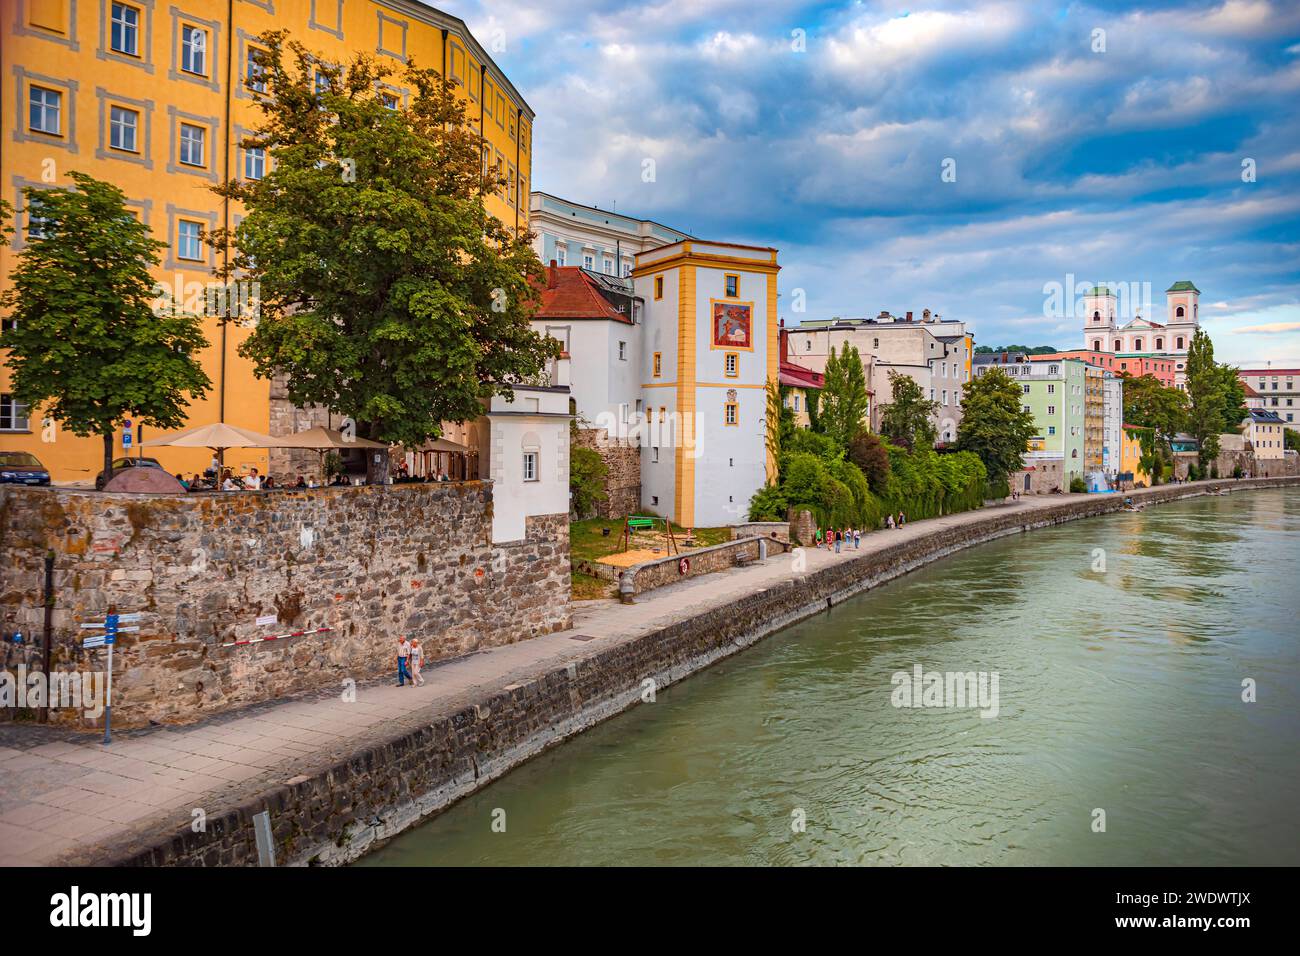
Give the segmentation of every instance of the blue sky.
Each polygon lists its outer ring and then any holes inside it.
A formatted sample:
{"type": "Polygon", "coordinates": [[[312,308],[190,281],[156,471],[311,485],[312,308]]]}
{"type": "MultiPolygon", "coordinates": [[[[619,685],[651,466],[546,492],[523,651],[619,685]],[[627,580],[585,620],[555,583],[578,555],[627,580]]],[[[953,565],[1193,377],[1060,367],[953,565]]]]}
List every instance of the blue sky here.
{"type": "Polygon", "coordinates": [[[512,79],[536,112],[533,186],[578,201],[663,221],[705,238],[775,246],[780,250],[782,310],[787,320],[931,309],[973,323],[979,343],[1082,345],[1078,321],[1047,309],[1044,285],[1103,281],[1151,286],[1156,320],[1164,319],[1164,290],[1177,279],[1192,279],[1202,292],[1201,315],[1222,361],[1300,363],[1300,3],[1234,0],[1224,3],[786,3],[773,0],[687,0],[680,2],[444,0],[435,4],[465,19],[512,79]],[[806,313],[789,313],[796,288],[806,294],[806,313]],[[1253,160],[1255,182],[1243,182],[1243,160],[1253,160]],[[945,160],[955,160],[955,181],[942,181],[945,160]],[[654,181],[642,181],[646,159],[654,160],[654,181]]]}

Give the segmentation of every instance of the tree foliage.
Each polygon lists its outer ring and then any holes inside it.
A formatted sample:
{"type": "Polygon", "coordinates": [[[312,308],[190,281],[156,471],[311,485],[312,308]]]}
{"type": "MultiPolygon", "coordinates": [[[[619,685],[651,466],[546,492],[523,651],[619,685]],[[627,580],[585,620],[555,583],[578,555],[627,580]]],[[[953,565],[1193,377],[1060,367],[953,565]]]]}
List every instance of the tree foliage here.
{"type": "Polygon", "coordinates": [[[939,402],[926,399],[921,385],[909,376],[890,370],[889,375],[892,398],[891,403],[882,407],[880,432],[892,443],[908,449],[933,447],[936,436],[936,430],[932,420],[939,407],[939,402]]]}
{"type": "Polygon", "coordinates": [[[1193,336],[1188,350],[1186,364],[1186,388],[1188,399],[1186,431],[1197,440],[1199,448],[1199,462],[1203,470],[1209,462],[1217,458],[1220,446],[1219,437],[1224,427],[1228,404],[1232,400],[1228,391],[1224,374],[1214,360],[1213,342],[1205,331],[1198,328],[1193,336]]]}
{"type": "Polygon", "coordinates": [[[826,365],[819,409],[819,419],[822,431],[842,446],[846,446],[863,426],[868,410],[868,395],[861,357],[855,346],[846,343],[841,353],[832,348],[826,365]]]}
{"type": "Polygon", "coordinates": [[[991,479],[1000,481],[1021,468],[1029,440],[1038,432],[1033,414],[1023,409],[1021,386],[1001,369],[994,367],[967,383],[961,405],[963,417],[958,430],[956,449],[975,453],[979,457],[991,479]]]}
{"type": "Polygon", "coordinates": [[[212,239],[219,247],[232,239],[237,248],[228,272],[260,283],[260,322],[241,349],[261,377],[284,373],[291,402],[321,405],[356,420],[360,431],[372,439],[415,446],[439,434],[441,421],[464,421],[482,413],[481,401],[490,394],[513,395],[511,384],[535,377],[560,347],[528,326],[543,271],[527,239],[488,214],[484,198],[504,185],[503,170],[485,171],[479,141],[451,84],[437,73],[409,62],[397,71],[362,53],[343,66],[333,66],[281,32],[263,35],[266,95],[257,97],[262,121],[244,145],[266,149],[269,161],[265,178],[231,180],[216,189],[248,210],[232,235],[217,230],[212,239]],[[381,100],[383,84],[410,88],[409,102],[393,110],[381,100]]]}
{"type": "Polygon", "coordinates": [[[881,495],[886,493],[891,472],[888,449],[884,441],[874,434],[862,429],[855,435],[848,448],[848,457],[864,474],[873,493],[881,495]]]}
{"type": "Polygon", "coordinates": [[[570,469],[569,482],[572,510],[580,519],[588,516],[592,513],[597,502],[607,500],[607,494],[604,489],[608,471],[607,465],[596,450],[580,446],[573,446],[570,450],[570,469]]]}
{"type": "Polygon", "coordinates": [[[0,306],[13,321],[0,336],[0,348],[7,349],[14,397],[32,408],[41,404],[46,415],[77,436],[101,435],[104,442],[104,469],[111,465],[115,429],[127,416],[162,430],[183,426],[189,401],[205,394],[211,382],[194,355],[207,345],[199,317],[170,309],[154,309],[158,296],[152,273],[166,244],[152,238],[148,226],[130,214],[121,189],[79,172],[71,172],[72,189],[27,187],[23,199],[30,216],[42,224],[19,254],[10,287],[0,297],[0,306]]]}

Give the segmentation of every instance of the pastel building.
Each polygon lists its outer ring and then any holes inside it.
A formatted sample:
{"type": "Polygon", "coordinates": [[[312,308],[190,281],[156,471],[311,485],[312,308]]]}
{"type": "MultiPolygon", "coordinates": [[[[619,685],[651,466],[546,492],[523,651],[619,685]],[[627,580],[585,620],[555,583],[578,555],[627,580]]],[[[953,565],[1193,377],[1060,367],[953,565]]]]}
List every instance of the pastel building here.
{"type": "Polygon", "coordinates": [[[1243,422],[1243,437],[1253,445],[1256,460],[1279,460],[1285,458],[1285,423],[1272,409],[1260,410],[1251,408],[1243,422]]]}
{"type": "Polygon", "coordinates": [[[971,379],[974,350],[973,336],[962,321],[948,320],[926,308],[917,319],[911,311],[900,317],[883,310],[876,318],[834,318],[826,320],[806,320],[790,333],[789,360],[823,374],[832,349],[842,352],[846,344],[856,347],[862,359],[868,388],[872,393],[871,428],[879,430],[881,408],[892,401],[891,371],[912,377],[939,407],[932,419],[939,444],[955,441],[961,418],[961,404],[965,383],[971,379]]]}
{"type": "Polygon", "coordinates": [[[605,275],[626,278],[631,276],[637,254],[671,243],[692,238],[684,232],[648,219],[642,219],[577,203],[540,191],[534,191],[529,198],[531,226],[535,234],[534,249],[544,264],[554,262],[559,266],[577,267],[605,275]]]}
{"type": "Polygon", "coordinates": [[[1088,453],[1093,453],[1095,462],[1100,460],[1099,437],[1090,442],[1086,434],[1088,418],[1087,365],[1079,360],[1066,360],[1059,362],[1029,362],[1007,365],[1003,369],[1020,383],[1022,394],[1022,408],[1034,416],[1038,431],[1026,455],[1028,465],[1059,463],[1062,490],[1067,490],[1074,477],[1084,478],[1088,472],[1088,453]]]}
{"type": "Polygon", "coordinates": [[[1274,368],[1267,366],[1238,369],[1238,377],[1257,394],[1256,398],[1247,403],[1277,414],[1287,428],[1300,428],[1300,368],[1274,368]]]}
{"type": "MultiPolygon", "coordinates": [[[[203,242],[206,232],[238,224],[243,209],[213,193],[211,187],[228,178],[261,178],[270,160],[264,151],[244,146],[246,136],[262,121],[257,103],[259,35],[278,29],[332,63],[344,63],[362,52],[397,70],[410,61],[448,76],[465,108],[465,120],[480,146],[485,166],[499,168],[506,183],[485,198],[488,211],[512,229],[527,230],[534,112],[462,20],[415,0],[16,0],[4,0],[0,33],[0,121],[0,187],[17,214],[11,245],[0,249],[0,285],[6,284],[34,225],[24,209],[22,189],[66,187],[66,170],[77,170],[112,183],[126,194],[128,207],[166,245],[154,277],[168,288],[200,288],[211,281],[224,253],[203,242]]],[[[198,357],[214,386],[204,398],[191,404],[187,427],[222,422],[276,435],[327,422],[326,415],[295,410],[279,386],[258,377],[238,348],[250,333],[247,325],[210,314],[203,323],[208,345],[198,357]]],[[[17,403],[0,353],[0,449],[28,451],[44,461],[56,481],[92,480],[104,460],[101,440],[60,431],[56,441],[42,441],[42,412],[17,403]]],[[[152,448],[169,472],[202,470],[211,458],[207,449],[152,448]]],[[[397,74],[374,94],[386,107],[401,110],[415,93],[397,74]]],[[[224,461],[238,471],[275,464],[265,449],[230,449],[224,461]]],[[[115,455],[124,453],[120,429],[115,455]]]]}
{"type": "Polygon", "coordinates": [[[644,302],[640,349],[646,434],[642,442],[642,506],[687,527],[728,525],[744,519],[751,496],[775,477],[775,463],[766,448],[766,387],[779,376],[777,251],[771,248],[692,240],[677,242],[638,254],[632,275],[636,296],[644,302]]]}

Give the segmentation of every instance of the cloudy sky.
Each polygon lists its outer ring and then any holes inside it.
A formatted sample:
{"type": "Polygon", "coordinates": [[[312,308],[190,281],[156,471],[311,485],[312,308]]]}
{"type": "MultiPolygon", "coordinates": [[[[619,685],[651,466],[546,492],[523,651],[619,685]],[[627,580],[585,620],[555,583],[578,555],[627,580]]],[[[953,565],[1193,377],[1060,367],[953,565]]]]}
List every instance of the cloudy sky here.
{"type": "Polygon", "coordinates": [[[442,0],[434,4],[466,19],[514,82],[536,112],[533,186],[573,200],[659,220],[704,238],[774,246],[780,249],[782,309],[787,321],[930,309],[973,323],[979,343],[1082,346],[1078,320],[1054,307],[1044,290],[1105,281],[1151,292],[1156,320],[1164,319],[1164,289],[1188,278],[1202,291],[1201,315],[1222,361],[1300,363],[1300,3],[1271,0],[1129,4],[1109,3],[897,2],[802,3],[773,0],[564,0],[442,0]],[[807,298],[804,314],[789,311],[800,288],[807,298]]]}

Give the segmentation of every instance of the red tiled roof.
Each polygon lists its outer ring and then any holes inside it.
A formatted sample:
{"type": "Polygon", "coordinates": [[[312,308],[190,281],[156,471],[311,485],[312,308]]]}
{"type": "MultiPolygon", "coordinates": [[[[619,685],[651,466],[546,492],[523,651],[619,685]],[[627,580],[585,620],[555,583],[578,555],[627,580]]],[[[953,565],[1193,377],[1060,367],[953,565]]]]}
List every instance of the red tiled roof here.
{"type": "Polygon", "coordinates": [[[779,384],[792,387],[821,389],[823,387],[824,375],[783,360],[779,368],[779,384]]]}
{"type": "Polygon", "coordinates": [[[547,268],[547,285],[540,290],[541,305],[533,318],[577,318],[610,319],[632,324],[632,315],[621,313],[600,293],[595,281],[585,274],[580,267],[552,266],[547,268]]]}

